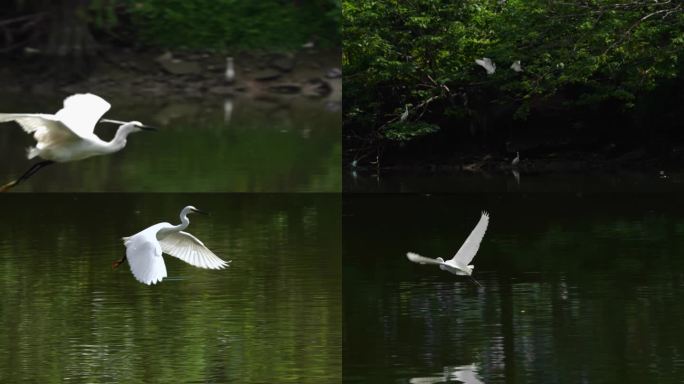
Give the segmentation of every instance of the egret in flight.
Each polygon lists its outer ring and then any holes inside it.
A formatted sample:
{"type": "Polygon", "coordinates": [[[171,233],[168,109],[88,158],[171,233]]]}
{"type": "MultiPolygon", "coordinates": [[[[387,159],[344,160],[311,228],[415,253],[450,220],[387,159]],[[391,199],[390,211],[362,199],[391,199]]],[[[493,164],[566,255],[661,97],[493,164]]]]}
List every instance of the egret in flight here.
{"type": "Polygon", "coordinates": [[[481,242],[485,234],[489,221],[489,214],[486,212],[482,212],[480,220],[470,234],[456,254],[452,259],[445,261],[440,257],[433,259],[421,256],[412,252],[407,252],[407,257],[410,261],[421,264],[432,264],[439,265],[440,269],[444,270],[456,275],[465,275],[470,277],[477,285],[481,287],[480,283],[475,280],[472,276],[474,265],[467,265],[472,261],[478,250],[481,242]]]}
{"type": "Polygon", "coordinates": [[[490,58],[484,57],[481,59],[476,59],[475,62],[477,64],[484,68],[486,71],[487,75],[491,75],[495,73],[496,69],[496,65],[490,58]]]}
{"type": "Polygon", "coordinates": [[[94,156],[114,153],[124,148],[129,134],[143,130],[156,130],[137,121],[126,122],[101,118],[112,106],[101,97],[88,93],[71,95],[65,99],[63,108],[55,114],[0,113],[0,122],[16,121],[27,133],[32,134],[36,142],[35,146],[27,149],[28,160],[38,157],[44,160],[34,164],[23,174],[17,179],[0,187],[0,192],[4,192],[29,178],[44,167],[52,164],[80,160],[94,156]],[[121,124],[113,139],[107,143],[94,134],[94,127],[99,122],[121,124]]]}
{"type": "Polygon", "coordinates": [[[126,249],[126,255],[113,263],[113,270],[127,260],[133,274],[139,282],[149,285],[155,284],[168,275],[162,255],[162,252],[180,259],[196,267],[208,269],[222,269],[228,267],[230,263],[219,258],[198,239],[192,235],[183,231],[189,224],[188,213],[205,213],[192,206],[185,206],[180,213],[181,224],[175,225],[165,222],[159,223],[145,229],[129,237],[122,238],[126,249]]]}

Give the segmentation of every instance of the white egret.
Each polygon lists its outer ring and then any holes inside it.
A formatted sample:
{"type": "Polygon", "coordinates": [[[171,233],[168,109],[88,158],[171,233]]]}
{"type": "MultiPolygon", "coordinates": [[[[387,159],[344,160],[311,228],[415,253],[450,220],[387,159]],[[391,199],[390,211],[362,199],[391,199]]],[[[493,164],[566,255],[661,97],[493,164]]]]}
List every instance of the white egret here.
{"type": "Polygon", "coordinates": [[[23,174],[18,179],[0,187],[0,192],[4,192],[29,178],[39,170],[50,164],[80,160],[94,156],[113,153],[125,148],[127,136],[131,133],[143,130],[156,130],[137,121],[126,122],[101,118],[111,107],[109,103],[100,97],[93,94],[88,93],[71,95],[65,99],[63,108],[55,114],[0,113],[0,122],[16,121],[27,133],[32,134],[36,142],[36,146],[28,148],[27,155],[28,159],[39,157],[45,160],[34,164],[23,174]],[[98,121],[120,124],[114,138],[108,142],[102,140],[94,134],[94,128],[98,121]]]}
{"type": "Polygon", "coordinates": [[[496,64],[490,59],[486,57],[481,58],[483,59],[477,59],[476,58],[475,63],[479,65],[485,69],[487,74],[490,75],[494,74],[496,69],[496,64]]]}
{"type": "Polygon", "coordinates": [[[510,67],[513,71],[518,72],[522,72],[521,61],[519,60],[515,60],[510,67]]]}
{"type": "Polygon", "coordinates": [[[405,105],[405,110],[400,117],[400,121],[402,122],[406,121],[409,115],[409,112],[408,105],[405,105]]]}
{"type": "Polygon", "coordinates": [[[445,261],[440,257],[433,259],[422,256],[412,252],[407,252],[407,257],[410,261],[421,264],[432,264],[439,265],[440,269],[444,270],[456,275],[464,275],[469,276],[478,286],[482,286],[471,276],[475,265],[467,265],[472,261],[478,250],[487,228],[489,221],[489,214],[483,210],[479,221],[466,240],[452,259],[445,261]]]}
{"type": "Polygon", "coordinates": [[[512,160],[511,165],[515,167],[519,164],[520,161],[519,152],[516,151],[516,157],[512,160]]]}
{"type": "Polygon", "coordinates": [[[227,57],[226,60],[226,65],[225,78],[229,83],[233,83],[235,80],[235,78],[234,61],[232,57],[227,57]]]}
{"type": "Polygon", "coordinates": [[[122,238],[126,249],[126,255],[112,264],[114,269],[127,260],[135,278],[142,283],[149,285],[159,282],[168,275],[163,258],[162,253],[176,257],[196,267],[208,269],[222,269],[228,267],[231,262],[222,260],[211,251],[198,239],[192,235],[183,231],[189,224],[188,213],[205,213],[192,206],[187,206],[182,209],[180,216],[181,224],[175,226],[166,222],[158,223],[131,236],[122,238]]]}

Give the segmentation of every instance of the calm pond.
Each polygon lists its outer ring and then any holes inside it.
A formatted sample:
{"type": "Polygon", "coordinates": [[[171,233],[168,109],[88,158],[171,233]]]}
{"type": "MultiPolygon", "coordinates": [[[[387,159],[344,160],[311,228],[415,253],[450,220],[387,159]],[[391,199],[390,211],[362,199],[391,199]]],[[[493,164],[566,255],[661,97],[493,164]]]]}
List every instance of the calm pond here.
{"type": "Polygon", "coordinates": [[[680,193],[589,193],[464,193],[449,195],[346,195],[343,200],[343,375],[347,383],[389,382],[394,383],[679,383],[684,382],[684,205],[680,193]],[[431,257],[451,258],[475,225],[482,209],[491,212],[490,226],[474,261],[474,276],[485,287],[480,289],[468,279],[442,271],[436,267],[410,263],[404,254],[410,250],[431,257]]]}
{"type": "Polygon", "coordinates": [[[340,197],[335,195],[305,194],[220,195],[216,194],[5,194],[0,201],[2,216],[0,244],[0,383],[34,382],[39,383],[83,382],[94,383],[339,383],[341,379],[341,344],[340,197]],[[165,256],[169,277],[157,285],[149,287],[135,281],[127,264],[113,271],[110,264],[125,252],[121,239],[159,221],[178,222],[178,211],[189,203],[210,212],[210,216],[194,215],[188,230],[222,258],[232,260],[230,268],[218,271],[195,268],[173,257],[165,256]]]}
{"type": "Polygon", "coordinates": [[[684,172],[658,171],[575,172],[556,172],[536,173],[521,171],[468,172],[464,171],[440,172],[380,170],[380,173],[369,169],[351,169],[347,166],[343,173],[343,188],[345,192],[364,193],[439,193],[508,192],[516,193],[527,192],[641,192],[684,191],[684,172]]]}
{"type": "MultiPolygon", "coordinates": [[[[41,171],[28,181],[16,188],[17,192],[65,191],[84,192],[101,191],[112,192],[338,192],[341,188],[340,156],[341,152],[341,112],[338,104],[331,100],[275,97],[264,100],[245,98],[222,99],[213,95],[214,100],[192,101],[167,101],[149,98],[108,99],[113,107],[104,117],[122,120],[135,120],[160,127],[157,133],[140,132],[130,136],[126,148],[115,154],[51,166],[41,171]]],[[[16,123],[1,123],[0,128],[0,185],[19,176],[35,162],[26,159],[26,148],[35,143],[16,123]]],[[[63,94],[43,98],[32,95],[0,95],[0,112],[54,113],[62,107],[63,94]]],[[[104,140],[111,140],[118,126],[112,124],[99,124],[95,132],[104,140]]]]}

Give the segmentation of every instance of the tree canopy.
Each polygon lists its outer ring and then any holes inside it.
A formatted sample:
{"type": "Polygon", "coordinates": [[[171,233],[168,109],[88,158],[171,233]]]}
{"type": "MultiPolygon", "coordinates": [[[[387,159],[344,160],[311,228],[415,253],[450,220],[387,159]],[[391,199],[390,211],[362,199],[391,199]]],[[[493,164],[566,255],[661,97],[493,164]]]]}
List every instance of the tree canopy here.
{"type": "Polygon", "coordinates": [[[571,121],[588,111],[607,108],[616,113],[638,115],[644,106],[653,107],[652,96],[680,81],[683,70],[681,54],[684,50],[684,4],[678,1],[616,0],[553,1],[549,0],[502,0],[478,1],[414,0],[410,1],[380,0],[362,2],[345,0],[343,4],[344,30],[343,34],[345,81],[344,97],[346,129],[353,148],[362,151],[396,143],[408,142],[446,130],[476,130],[498,119],[524,121],[545,111],[553,111],[560,118],[571,121]],[[487,57],[496,64],[496,71],[489,75],[475,60],[487,57]],[[403,122],[400,116],[408,104],[409,116],[403,122]],[[510,67],[519,60],[521,68],[510,67]]]}

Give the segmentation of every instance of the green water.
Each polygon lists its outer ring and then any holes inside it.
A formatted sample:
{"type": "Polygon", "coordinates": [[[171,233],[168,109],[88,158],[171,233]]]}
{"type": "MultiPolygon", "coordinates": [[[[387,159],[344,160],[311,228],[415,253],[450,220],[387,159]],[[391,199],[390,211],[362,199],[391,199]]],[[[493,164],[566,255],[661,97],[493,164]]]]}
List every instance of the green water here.
{"type": "Polygon", "coordinates": [[[444,195],[345,195],[343,203],[343,373],[345,382],[434,383],[442,382],[493,383],[681,383],[684,379],[684,219],[684,206],[678,193],[577,194],[573,193],[483,193],[444,195]],[[475,224],[484,208],[491,213],[490,225],[475,261],[475,277],[485,287],[481,290],[466,278],[455,276],[431,266],[413,264],[404,257],[408,250],[432,257],[451,258],[475,224]]]}
{"type": "MultiPolygon", "coordinates": [[[[122,120],[137,120],[161,128],[157,133],[140,132],[130,136],[126,148],[115,154],[47,167],[25,183],[15,188],[16,192],[90,192],[94,191],[117,192],[333,192],[341,190],[340,156],[341,152],[341,112],[325,100],[298,98],[249,99],[245,97],[228,99],[212,96],[200,101],[174,101],[151,98],[107,98],[113,107],[104,117],[122,120]],[[233,107],[228,114],[223,107],[227,100],[233,107]]],[[[16,123],[2,123],[0,127],[0,183],[5,183],[19,176],[38,160],[27,161],[25,149],[35,143],[16,123]]],[[[61,106],[64,95],[45,97],[18,95],[1,95],[0,112],[55,113],[61,106]]],[[[95,133],[105,140],[111,140],[118,126],[110,124],[99,124],[95,133]]]]}
{"type": "Polygon", "coordinates": [[[39,383],[85,382],[90,383],[335,383],[341,380],[341,344],[340,197],[335,195],[239,194],[4,194],[0,200],[4,220],[0,224],[0,328],[0,383],[34,382],[39,383]],[[110,264],[125,252],[120,239],[159,221],[178,222],[178,210],[188,203],[210,212],[211,216],[192,215],[188,231],[200,239],[219,256],[233,261],[227,270],[202,270],[165,255],[169,278],[154,287],[137,283],[126,264],[113,271],[110,264]]]}

